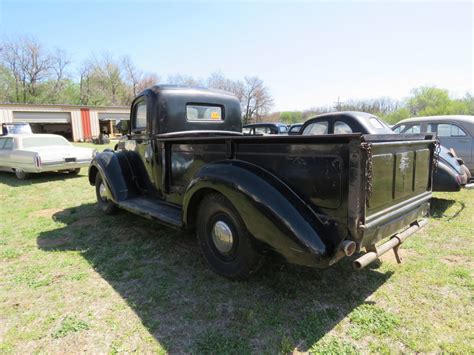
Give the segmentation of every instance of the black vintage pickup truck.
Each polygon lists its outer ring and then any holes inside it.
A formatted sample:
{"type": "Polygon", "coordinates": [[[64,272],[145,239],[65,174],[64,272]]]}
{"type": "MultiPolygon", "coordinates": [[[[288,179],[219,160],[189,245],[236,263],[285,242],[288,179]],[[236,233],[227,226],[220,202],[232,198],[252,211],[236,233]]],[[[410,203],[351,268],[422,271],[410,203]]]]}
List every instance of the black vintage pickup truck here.
{"type": "Polygon", "coordinates": [[[171,86],[156,86],[144,91],[132,103],[129,137],[120,151],[105,151],[96,155],[89,168],[89,182],[95,186],[99,206],[106,213],[113,213],[119,208],[156,220],[167,226],[196,232],[205,257],[213,271],[232,279],[244,279],[257,270],[264,254],[278,256],[291,263],[315,267],[326,267],[364,248],[368,251],[353,263],[356,268],[362,268],[388,250],[396,250],[403,240],[424,225],[431,196],[431,180],[436,144],[431,135],[365,135],[357,134],[306,136],[242,136],[240,103],[233,95],[221,91],[171,86]],[[389,240],[380,245],[382,239],[389,240]]]}

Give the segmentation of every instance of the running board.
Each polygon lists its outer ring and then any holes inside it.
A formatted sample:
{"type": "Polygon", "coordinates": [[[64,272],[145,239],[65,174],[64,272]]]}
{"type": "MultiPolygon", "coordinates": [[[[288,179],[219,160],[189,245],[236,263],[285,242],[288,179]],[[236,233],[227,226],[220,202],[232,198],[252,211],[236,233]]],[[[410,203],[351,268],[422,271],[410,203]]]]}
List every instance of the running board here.
{"type": "Polygon", "coordinates": [[[180,229],[182,226],[182,212],[181,208],[169,204],[153,198],[141,197],[135,197],[116,204],[121,208],[144,217],[155,220],[170,227],[180,229]]]}

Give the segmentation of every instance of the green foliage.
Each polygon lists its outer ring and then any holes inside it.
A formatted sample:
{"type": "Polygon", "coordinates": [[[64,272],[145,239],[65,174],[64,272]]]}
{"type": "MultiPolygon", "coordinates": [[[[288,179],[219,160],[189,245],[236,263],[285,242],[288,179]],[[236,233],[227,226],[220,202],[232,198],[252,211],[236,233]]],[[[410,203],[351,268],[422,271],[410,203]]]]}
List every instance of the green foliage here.
{"type": "Polygon", "coordinates": [[[351,323],[351,327],[349,331],[351,335],[355,339],[359,339],[366,335],[388,335],[399,325],[400,321],[396,316],[381,308],[367,304],[363,304],[355,309],[349,316],[351,323]]]}
{"type": "Polygon", "coordinates": [[[313,345],[309,351],[310,354],[332,355],[347,354],[357,354],[358,352],[355,346],[348,342],[338,339],[334,337],[328,337],[328,339],[325,338],[313,345]]]}
{"type": "Polygon", "coordinates": [[[425,116],[447,114],[452,113],[450,112],[451,101],[447,90],[434,87],[420,87],[412,90],[412,97],[408,100],[407,105],[411,113],[418,116],[425,116]]]}
{"type": "Polygon", "coordinates": [[[280,122],[288,124],[298,123],[303,122],[303,117],[302,112],[298,111],[288,111],[284,112],[280,112],[280,122]]]}
{"type": "Polygon", "coordinates": [[[380,119],[381,117],[385,122],[390,124],[394,124],[401,120],[411,117],[409,109],[405,107],[403,107],[396,110],[385,115],[380,115],[380,119]]]}
{"type": "MultiPolygon", "coordinates": [[[[412,117],[420,116],[441,115],[474,115],[474,97],[468,92],[463,99],[450,98],[448,90],[429,86],[423,86],[412,90],[410,97],[403,101],[398,101],[385,97],[377,99],[363,100],[348,100],[346,103],[340,104],[332,110],[345,111],[359,111],[371,113],[379,117],[389,124],[394,124],[401,120],[412,117]]],[[[298,122],[302,122],[306,119],[323,113],[332,111],[329,108],[317,107],[307,111],[292,111],[279,113],[279,117],[280,121],[289,124],[298,122]]]]}
{"type": "Polygon", "coordinates": [[[86,330],[90,329],[89,325],[83,321],[73,316],[66,316],[62,321],[59,328],[54,332],[53,332],[51,336],[56,339],[65,337],[69,334],[74,332],[78,332],[82,330],[86,330]]]}

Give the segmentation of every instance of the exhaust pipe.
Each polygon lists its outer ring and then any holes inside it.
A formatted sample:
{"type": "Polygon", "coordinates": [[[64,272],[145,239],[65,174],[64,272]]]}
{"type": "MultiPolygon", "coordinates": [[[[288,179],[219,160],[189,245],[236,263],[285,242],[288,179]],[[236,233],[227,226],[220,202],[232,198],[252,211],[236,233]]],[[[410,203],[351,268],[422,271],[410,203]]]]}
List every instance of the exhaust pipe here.
{"type": "MultiPolygon", "coordinates": [[[[408,229],[398,234],[396,234],[388,241],[375,248],[375,251],[368,252],[353,262],[353,267],[357,270],[362,269],[373,262],[377,259],[382,255],[391,250],[398,247],[410,236],[423,227],[427,224],[427,220],[423,219],[410,226],[408,229]]],[[[399,260],[398,257],[397,255],[397,260],[399,260]]]]}

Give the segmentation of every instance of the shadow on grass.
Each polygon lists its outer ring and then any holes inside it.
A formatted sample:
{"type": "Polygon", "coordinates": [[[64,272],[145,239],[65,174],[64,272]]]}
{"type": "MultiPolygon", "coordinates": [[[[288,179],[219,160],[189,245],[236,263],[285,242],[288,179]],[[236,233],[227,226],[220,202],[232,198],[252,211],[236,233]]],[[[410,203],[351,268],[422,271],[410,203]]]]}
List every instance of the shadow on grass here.
{"type": "MultiPolygon", "coordinates": [[[[57,181],[61,180],[72,179],[80,177],[80,176],[67,173],[68,172],[56,172],[34,173],[29,175],[27,179],[23,180],[17,179],[14,173],[6,172],[0,172],[0,182],[8,185],[12,187],[16,187],[46,183],[53,181],[57,181]]],[[[85,171],[84,169],[80,172],[85,171]]]]}
{"type": "Polygon", "coordinates": [[[455,218],[464,210],[465,206],[464,202],[454,200],[442,199],[433,197],[431,200],[431,210],[430,212],[432,217],[436,219],[448,218],[448,221],[455,218]],[[451,207],[456,204],[457,209],[453,213],[448,215],[448,214],[444,213],[451,207]]]}
{"type": "Polygon", "coordinates": [[[193,236],[168,229],[154,222],[123,212],[115,216],[103,216],[92,203],[56,213],[53,218],[65,224],[65,227],[41,233],[37,240],[38,247],[49,252],[79,251],[90,264],[121,296],[136,313],[149,331],[168,352],[219,352],[245,353],[265,350],[269,352],[288,351],[296,348],[302,351],[307,350],[351,312],[360,305],[392,275],[368,268],[361,272],[354,272],[350,264],[351,260],[344,260],[329,269],[317,270],[304,268],[268,261],[262,270],[247,282],[231,282],[210,271],[201,255],[196,241],[193,236]]]}

